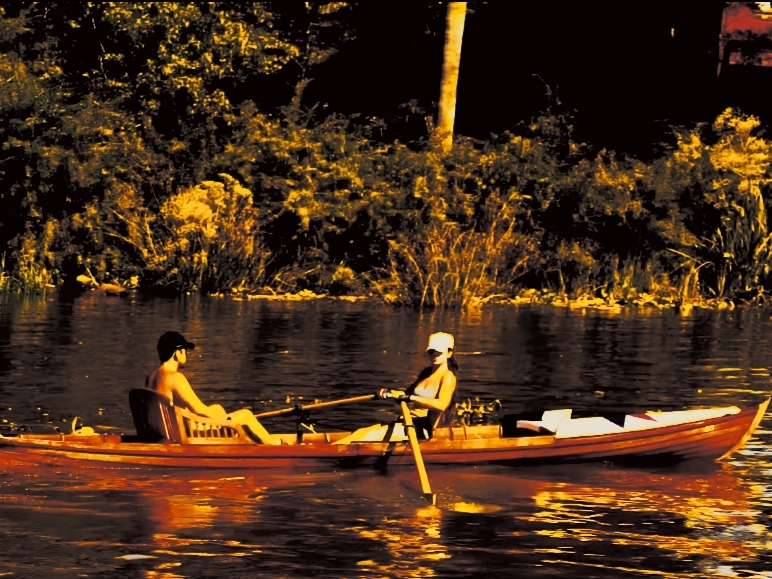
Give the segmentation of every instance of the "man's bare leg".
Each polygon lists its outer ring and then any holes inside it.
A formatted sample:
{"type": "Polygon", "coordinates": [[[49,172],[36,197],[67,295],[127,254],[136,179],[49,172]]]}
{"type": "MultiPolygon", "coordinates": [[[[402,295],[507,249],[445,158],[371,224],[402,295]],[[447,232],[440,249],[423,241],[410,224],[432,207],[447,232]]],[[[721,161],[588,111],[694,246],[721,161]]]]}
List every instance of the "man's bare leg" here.
{"type": "Polygon", "coordinates": [[[266,429],[262,426],[249,409],[241,409],[228,414],[227,417],[238,424],[248,427],[253,434],[258,437],[263,444],[270,445],[281,445],[281,440],[270,435],[266,429]]]}

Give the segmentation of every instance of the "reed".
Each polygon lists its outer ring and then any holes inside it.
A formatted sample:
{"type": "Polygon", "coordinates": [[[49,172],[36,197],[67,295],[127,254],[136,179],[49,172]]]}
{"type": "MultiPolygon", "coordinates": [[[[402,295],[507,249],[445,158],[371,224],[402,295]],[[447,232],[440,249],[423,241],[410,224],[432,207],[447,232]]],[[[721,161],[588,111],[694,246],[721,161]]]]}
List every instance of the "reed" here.
{"type": "Polygon", "coordinates": [[[0,259],[0,292],[5,292],[10,291],[11,287],[11,283],[12,279],[8,270],[6,266],[6,257],[5,252],[0,259]]]}
{"type": "Polygon", "coordinates": [[[43,293],[49,288],[54,288],[52,274],[45,265],[35,258],[35,253],[23,251],[18,254],[15,270],[10,269],[7,264],[5,253],[0,258],[0,292],[18,292],[26,294],[38,294],[43,293]]]}
{"type": "Polygon", "coordinates": [[[511,282],[524,271],[528,262],[536,252],[536,244],[534,239],[517,231],[511,200],[503,202],[493,196],[486,204],[485,209],[475,228],[464,231],[459,224],[447,222],[431,224],[425,233],[403,242],[390,241],[389,265],[371,283],[373,289],[388,303],[420,307],[476,309],[489,301],[511,294],[511,282]]]}
{"type": "Polygon", "coordinates": [[[23,257],[19,262],[17,269],[17,280],[18,284],[17,289],[23,293],[44,293],[48,287],[53,287],[52,277],[45,265],[23,257]]]}
{"type": "MultiPolygon", "coordinates": [[[[644,263],[639,259],[627,259],[618,266],[615,259],[609,277],[608,291],[601,294],[611,303],[618,303],[626,305],[651,305],[659,307],[674,306],[682,297],[682,287],[679,283],[680,278],[676,274],[672,280],[670,275],[658,262],[650,260],[644,263]]],[[[690,286],[692,292],[695,288],[690,286]]]]}

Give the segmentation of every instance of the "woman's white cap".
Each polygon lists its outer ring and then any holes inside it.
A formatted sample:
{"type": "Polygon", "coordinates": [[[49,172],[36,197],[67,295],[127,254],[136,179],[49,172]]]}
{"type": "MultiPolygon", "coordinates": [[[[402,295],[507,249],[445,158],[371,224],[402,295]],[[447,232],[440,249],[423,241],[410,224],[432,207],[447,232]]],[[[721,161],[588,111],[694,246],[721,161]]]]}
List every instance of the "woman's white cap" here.
{"type": "Polygon", "coordinates": [[[454,348],[454,339],[452,335],[444,332],[438,332],[440,333],[435,333],[430,336],[427,350],[434,350],[440,352],[446,352],[454,348]]]}

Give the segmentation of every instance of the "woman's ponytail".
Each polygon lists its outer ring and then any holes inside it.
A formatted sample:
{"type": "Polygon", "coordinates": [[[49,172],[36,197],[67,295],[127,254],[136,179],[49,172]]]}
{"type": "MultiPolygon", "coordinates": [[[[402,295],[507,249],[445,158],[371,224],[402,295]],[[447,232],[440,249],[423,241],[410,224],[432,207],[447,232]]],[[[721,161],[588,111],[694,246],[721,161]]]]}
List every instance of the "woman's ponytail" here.
{"type": "Polygon", "coordinates": [[[448,368],[452,371],[455,376],[458,374],[459,366],[455,357],[453,354],[453,349],[449,350],[448,364],[448,368]]]}

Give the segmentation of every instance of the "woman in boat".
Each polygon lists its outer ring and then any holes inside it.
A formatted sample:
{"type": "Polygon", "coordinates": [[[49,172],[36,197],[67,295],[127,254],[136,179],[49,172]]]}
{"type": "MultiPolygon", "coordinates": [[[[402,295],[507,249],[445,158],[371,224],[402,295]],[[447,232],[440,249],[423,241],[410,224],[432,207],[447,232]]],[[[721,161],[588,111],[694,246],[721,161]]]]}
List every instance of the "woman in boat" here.
{"type": "Polygon", "coordinates": [[[431,334],[425,355],[431,360],[431,365],[422,370],[414,383],[403,392],[381,389],[377,394],[382,398],[390,396],[398,400],[405,399],[416,407],[410,410],[419,438],[430,439],[435,428],[451,426],[452,419],[455,408],[455,398],[458,364],[453,356],[454,346],[454,338],[451,334],[440,332],[431,334]]]}
{"type": "MultiPolygon", "coordinates": [[[[442,332],[430,335],[426,353],[432,364],[422,370],[413,384],[404,390],[381,389],[376,394],[381,398],[391,398],[397,401],[406,401],[412,404],[411,414],[418,438],[426,440],[430,439],[435,428],[451,426],[452,419],[455,409],[455,399],[458,365],[453,355],[454,347],[454,337],[450,334],[442,332]]],[[[387,425],[380,424],[360,429],[335,444],[342,444],[359,441],[383,441],[406,440],[401,423],[392,423],[387,425]]]]}
{"type": "Polygon", "coordinates": [[[257,420],[252,412],[248,409],[242,409],[229,413],[219,404],[206,405],[196,395],[185,376],[178,369],[184,366],[187,360],[187,351],[195,349],[195,344],[188,342],[179,332],[166,332],[158,339],[157,350],[161,363],[160,367],[150,373],[146,379],[145,387],[155,391],[175,405],[187,409],[200,416],[211,418],[224,418],[246,427],[264,444],[279,445],[281,441],[271,436],[257,420]]]}

